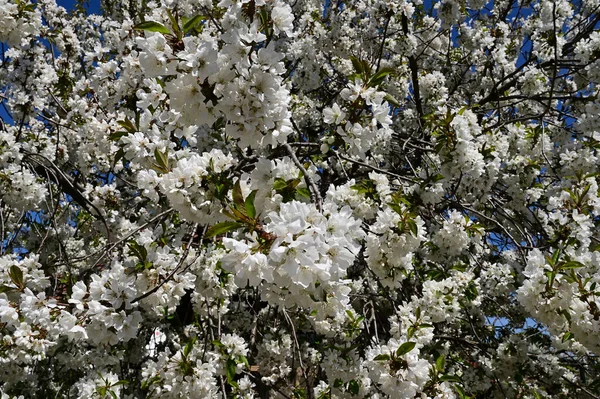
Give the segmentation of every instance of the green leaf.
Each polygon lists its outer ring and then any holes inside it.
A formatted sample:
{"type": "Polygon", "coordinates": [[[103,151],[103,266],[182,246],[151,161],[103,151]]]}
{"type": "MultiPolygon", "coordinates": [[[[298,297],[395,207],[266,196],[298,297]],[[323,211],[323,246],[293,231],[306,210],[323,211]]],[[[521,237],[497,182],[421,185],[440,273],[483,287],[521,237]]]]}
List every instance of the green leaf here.
{"type": "Polygon", "coordinates": [[[467,396],[463,388],[459,385],[453,385],[454,389],[456,390],[458,394],[460,399],[467,399],[470,397],[468,396],[467,396]]]}
{"type": "Polygon", "coordinates": [[[288,188],[293,189],[294,189],[299,185],[302,180],[299,178],[295,178],[297,179],[292,179],[286,182],[288,188]]]}
{"type": "Polygon", "coordinates": [[[223,348],[225,346],[221,341],[217,340],[213,340],[212,343],[215,347],[216,348],[223,348]]]}
{"type": "Polygon", "coordinates": [[[388,102],[390,104],[397,108],[399,108],[402,106],[399,101],[389,94],[387,94],[384,96],[384,100],[388,102]]]}
{"type": "Polygon", "coordinates": [[[238,358],[238,363],[243,363],[247,369],[250,369],[250,365],[248,360],[245,356],[241,355],[239,355],[238,358]]]}
{"type": "Polygon", "coordinates": [[[403,344],[398,348],[396,352],[396,356],[402,356],[408,353],[416,346],[416,342],[410,342],[410,341],[403,344]]]}
{"type": "Polygon", "coordinates": [[[362,75],[357,73],[353,73],[353,74],[348,75],[348,80],[354,82],[358,79],[362,79],[362,75]]]}
{"type": "Polygon", "coordinates": [[[190,342],[189,340],[184,348],[183,353],[184,357],[187,357],[191,351],[193,347],[196,340],[195,336],[194,338],[190,339],[190,342]]]}
{"type": "Polygon", "coordinates": [[[465,297],[470,301],[472,301],[476,299],[478,295],[478,291],[475,284],[472,282],[470,282],[465,291],[465,297]]]}
{"type": "Polygon", "coordinates": [[[545,271],[544,273],[548,279],[547,286],[548,289],[552,289],[553,288],[556,275],[557,274],[553,271],[545,271]]]}
{"type": "Polygon", "coordinates": [[[355,70],[358,74],[362,74],[364,71],[362,62],[357,58],[353,56],[350,57],[352,63],[355,70]]]}
{"type": "Polygon", "coordinates": [[[407,338],[409,339],[413,337],[415,332],[415,326],[409,326],[407,330],[407,338]]]}
{"type": "Polygon", "coordinates": [[[446,374],[441,377],[440,376],[440,381],[443,382],[456,382],[460,383],[461,381],[459,377],[458,376],[446,374]]]}
{"type": "Polygon", "coordinates": [[[135,256],[142,262],[145,262],[147,257],[147,251],[145,247],[132,240],[128,244],[129,251],[135,256]]]}
{"type": "Polygon", "coordinates": [[[306,399],[307,397],[306,391],[303,388],[297,387],[293,389],[293,396],[291,396],[295,399],[306,399]]]}
{"type": "Polygon", "coordinates": [[[468,106],[466,106],[462,107],[458,112],[457,115],[462,116],[467,109],[468,109],[468,106]]]}
{"type": "Polygon", "coordinates": [[[530,392],[534,393],[533,394],[535,398],[536,399],[542,399],[542,397],[538,391],[536,390],[534,390],[530,392]]]}
{"type": "Polygon", "coordinates": [[[155,148],[154,152],[154,156],[156,161],[157,166],[164,172],[168,172],[170,169],[169,164],[168,153],[166,150],[163,154],[158,148],[155,148]]]}
{"type": "Polygon", "coordinates": [[[137,130],[134,124],[127,118],[125,120],[117,121],[118,124],[125,129],[130,133],[135,133],[137,130]]]}
{"type": "Polygon", "coordinates": [[[445,362],[446,360],[444,355],[440,355],[436,360],[436,369],[440,372],[444,370],[445,366],[445,362]]]}
{"type": "Polygon", "coordinates": [[[277,178],[274,180],[273,189],[277,191],[280,190],[281,190],[287,187],[287,185],[286,181],[282,178],[277,178]]]}
{"type": "Polygon", "coordinates": [[[358,183],[350,187],[355,190],[360,194],[371,194],[376,192],[375,186],[373,181],[369,179],[366,179],[362,180],[358,183]]]}
{"type": "Polygon", "coordinates": [[[569,331],[565,332],[562,338],[562,341],[563,343],[574,338],[573,334],[569,331]]]}
{"type": "Polygon", "coordinates": [[[376,78],[380,76],[386,76],[391,74],[395,74],[395,69],[390,67],[381,67],[373,76],[373,78],[376,78]]]}
{"type": "Polygon", "coordinates": [[[255,196],[258,190],[253,190],[248,196],[245,200],[245,206],[246,212],[250,218],[255,218],[256,216],[256,209],[254,204],[255,196]]]}
{"type": "Polygon", "coordinates": [[[207,19],[207,17],[203,15],[197,15],[186,21],[183,25],[183,32],[187,34],[190,30],[194,28],[202,21],[207,19]]]}
{"type": "Polygon", "coordinates": [[[391,359],[390,355],[386,354],[381,354],[377,356],[372,360],[379,361],[387,361],[391,359]]]}
{"type": "Polygon", "coordinates": [[[574,269],[584,267],[586,266],[580,262],[576,261],[568,261],[560,266],[560,269],[574,269]]]}
{"type": "Polygon", "coordinates": [[[362,60],[361,63],[362,61],[363,76],[365,81],[367,81],[368,80],[371,73],[371,68],[369,62],[366,60],[362,60]]]}
{"type": "Polygon", "coordinates": [[[23,272],[18,266],[14,265],[10,267],[9,271],[9,275],[11,279],[11,280],[19,289],[23,289],[25,287],[23,279],[23,272]]]}
{"type": "Polygon", "coordinates": [[[569,323],[571,323],[571,314],[567,311],[565,309],[561,309],[556,312],[560,315],[562,315],[566,318],[569,323]]]}
{"type": "Polygon", "coordinates": [[[238,206],[234,204],[234,207],[230,208],[231,212],[224,211],[225,214],[233,219],[238,221],[245,222],[247,219],[247,215],[243,212],[237,209],[239,207],[238,206]]]}
{"type": "Polygon", "coordinates": [[[173,15],[171,11],[167,9],[167,11],[166,9],[167,15],[170,21],[174,32],[175,32],[178,39],[181,39],[181,31],[179,27],[179,25],[176,19],[173,15]]]}
{"type": "Polygon", "coordinates": [[[116,132],[110,133],[108,137],[110,141],[119,141],[121,137],[123,137],[129,134],[129,132],[125,131],[118,131],[116,132]]]}
{"type": "Polygon", "coordinates": [[[114,167],[122,158],[125,165],[125,158],[124,160],[125,154],[125,152],[123,148],[119,148],[119,149],[115,155],[115,157],[113,167],[114,167]]]}
{"type": "Polygon", "coordinates": [[[396,73],[394,69],[389,67],[384,67],[379,69],[379,71],[372,76],[369,81],[368,84],[369,87],[375,87],[379,86],[388,75],[396,73]]]}
{"type": "Polygon", "coordinates": [[[359,383],[355,380],[351,380],[348,384],[348,392],[350,392],[353,396],[358,395],[360,388],[360,387],[359,383]]]}
{"type": "Polygon", "coordinates": [[[298,195],[305,198],[310,198],[310,192],[308,188],[304,187],[301,187],[296,190],[298,195]]]}
{"type": "Polygon", "coordinates": [[[239,178],[234,185],[232,193],[233,200],[234,204],[240,207],[244,205],[244,201],[239,178]]]}
{"type": "Polygon", "coordinates": [[[229,385],[235,387],[239,386],[235,380],[236,370],[237,365],[235,361],[232,359],[228,359],[226,363],[226,375],[229,385]]]}
{"type": "Polygon", "coordinates": [[[0,285],[0,294],[6,292],[16,291],[15,290],[15,289],[6,285],[0,285]]]}
{"type": "Polygon", "coordinates": [[[134,29],[139,30],[143,30],[153,32],[157,32],[165,34],[169,34],[170,32],[168,28],[161,24],[157,22],[151,21],[146,21],[134,26],[134,29]]]}
{"type": "Polygon", "coordinates": [[[216,236],[224,234],[231,231],[236,230],[244,226],[243,224],[236,222],[230,221],[219,223],[215,225],[208,229],[205,235],[205,238],[211,238],[216,236]]]}
{"type": "Polygon", "coordinates": [[[388,206],[398,214],[402,216],[403,215],[403,211],[402,207],[398,204],[394,203],[388,203],[388,206]]]}
{"type": "Polygon", "coordinates": [[[552,261],[551,266],[555,266],[558,261],[562,252],[561,249],[557,249],[553,254],[551,260],[552,261]]]}
{"type": "Polygon", "coordinates": [[[411,219],[410,219],[406,221],[406,225],[409,229],[413,236],[417,237],[418,233],[418,227],[415,221],[411,219]]]}
{"type": "MultiPolygon", "coordinates": [[[[269,13],[266,7],[260,7],[259,17],[261,22],[260,29],[258,30],[263,31],[265,31],[265,33],[269,34],[269,20],[270,22],[269,13]]],[[[272,33],[272,28],[271,31],[272,33]]]]}

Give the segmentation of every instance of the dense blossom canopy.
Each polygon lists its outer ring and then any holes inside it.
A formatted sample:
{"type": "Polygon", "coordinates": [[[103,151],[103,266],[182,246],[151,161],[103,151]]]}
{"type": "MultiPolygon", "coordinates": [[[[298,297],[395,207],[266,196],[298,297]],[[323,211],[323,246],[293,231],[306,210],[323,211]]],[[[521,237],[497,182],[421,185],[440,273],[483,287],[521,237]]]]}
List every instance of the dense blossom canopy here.
{"type": "Polygon", "coordinates": [[[600,398],[600,204],[598,183],[600,139],[600,0],[347,0],[103,0],[99,15],[88,15],[83,2],[69,12],[52,0],[0,0],[0,381],[0,398],[430,398],[600,398]]]}

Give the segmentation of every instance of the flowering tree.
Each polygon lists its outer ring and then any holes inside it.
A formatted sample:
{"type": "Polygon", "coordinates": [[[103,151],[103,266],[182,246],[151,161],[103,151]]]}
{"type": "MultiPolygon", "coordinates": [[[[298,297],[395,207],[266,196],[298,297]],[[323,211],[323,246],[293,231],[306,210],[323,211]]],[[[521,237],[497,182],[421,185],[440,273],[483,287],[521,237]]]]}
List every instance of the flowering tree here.
{"type": "Polygon", "coordinates": [[[101,15],[87,15],[83,3],[70,13],[51,0],[0,0],[0,101],[0,397],[65,398],[598,398],[600,394],[600,204],[598,183],[600,139],[600,3],[596,0],[445,0],[433,3],[416,0],[295,1],[273,0],[104,0],[101,15]]]}

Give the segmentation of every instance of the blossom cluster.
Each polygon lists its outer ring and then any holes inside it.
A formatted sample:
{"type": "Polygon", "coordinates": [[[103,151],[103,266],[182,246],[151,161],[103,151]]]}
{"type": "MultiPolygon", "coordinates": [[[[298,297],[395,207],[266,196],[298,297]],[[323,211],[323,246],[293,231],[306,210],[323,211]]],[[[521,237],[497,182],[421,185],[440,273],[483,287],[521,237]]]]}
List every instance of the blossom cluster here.
{"type": "Polygon", "coordinates": [[[0,398],[242,398],[347,399],[588,398],[600,397],[600,190],[599,17],[597,1],[365,0],[334,2],[327,0],[154,0],[150,1],[100,0],[101,12],[90,15],[83,1],[69,11],[54,0],[0,0],[0,398]]]}

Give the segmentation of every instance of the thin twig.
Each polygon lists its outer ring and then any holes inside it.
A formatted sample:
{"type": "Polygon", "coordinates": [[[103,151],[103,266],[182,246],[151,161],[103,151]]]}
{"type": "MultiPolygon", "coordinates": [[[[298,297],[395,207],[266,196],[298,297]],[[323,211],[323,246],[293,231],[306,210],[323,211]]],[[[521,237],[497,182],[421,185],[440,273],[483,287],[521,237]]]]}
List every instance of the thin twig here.
{"type": "Polygon", "coordinates": [[[92,266],[91,269],[98,265],[101,259],[115,247],[129,238],[155,221],[164,216],[174,211],[173,208],[171,208],[163,212],[162,212],[143,225],[135,229],[114,243],[107,246],[103,250],[98,251],[93,254],[82,259],[77,260],[83,260],[98,253],[98,252],[102,252],[102,253],[92,266]]]}
{"type": "Polygon", "coordinates": [[[408,182],[415,183],[415,180],[405,176],[402,176],[386,170],[370,165],[364,162],[352,159],[340,154],[336,151],[336,154],[342,159],[346,161],[360,165],[371,169],[380,173],[386,174],[388,175],[408,182]]]}
{"type": "Polygon", "coordinates": [[[36,153],[25,152],[26,155],[46,171],[48,177],[48,169],[51,169],[53,175],[56,179],[55,183],[66,193],[68,194],[85,209],[91,214],[101,220],[106,230],[107,240],[110,241],[111,233],[107,222],[102,213],[81,191],[75,183],[50,159],[40,154],[36,153]],[[34,159],[34,156],[40,158],[49,164],[50,167],[34,159]],[[90,208],[94,210],[97,215],[95,215],[91,212],[90,208]]]}
{"type": "MultiPolygon", "coordinates": [[[[171,279],[183,264],[187,258],[191,247],[192,242],[194,239],[194,233],[198,227],[198,222],[193,226],[191,236],[187,244],[183,254],[180,260],[177,265],[165,279],[153,288],[141,295],[137,297],[131,301],[132,304],[137,302],[151,295],[157,291],[167,282],[171,279]]],[[[205,228],[199,241],[202,241],[204,234],[205,228]]]]}
{"type": "Polygon", "coordinates": [[[302,173],[304,177],[305,183],[309,186],[311,195],[311,199],[316,205],[319,211],[322,212],[322,203],[323,201],[320,193],[314,181],[302,164],[298,159],[290,144],[284,143],[283,145],[286,150],[292,159],[295,165],[299,168],[302,173]]]}
{"type": "Polygon", "coordinates": [[[592,398],[595,399],[600,399],[600,397],[596,395],[595,395],[584,387],[579,385],[576,383],[563,376],[562,375],[562,379],[568,382],[577,388],[581,389],[584,392],[592,398]]]}

